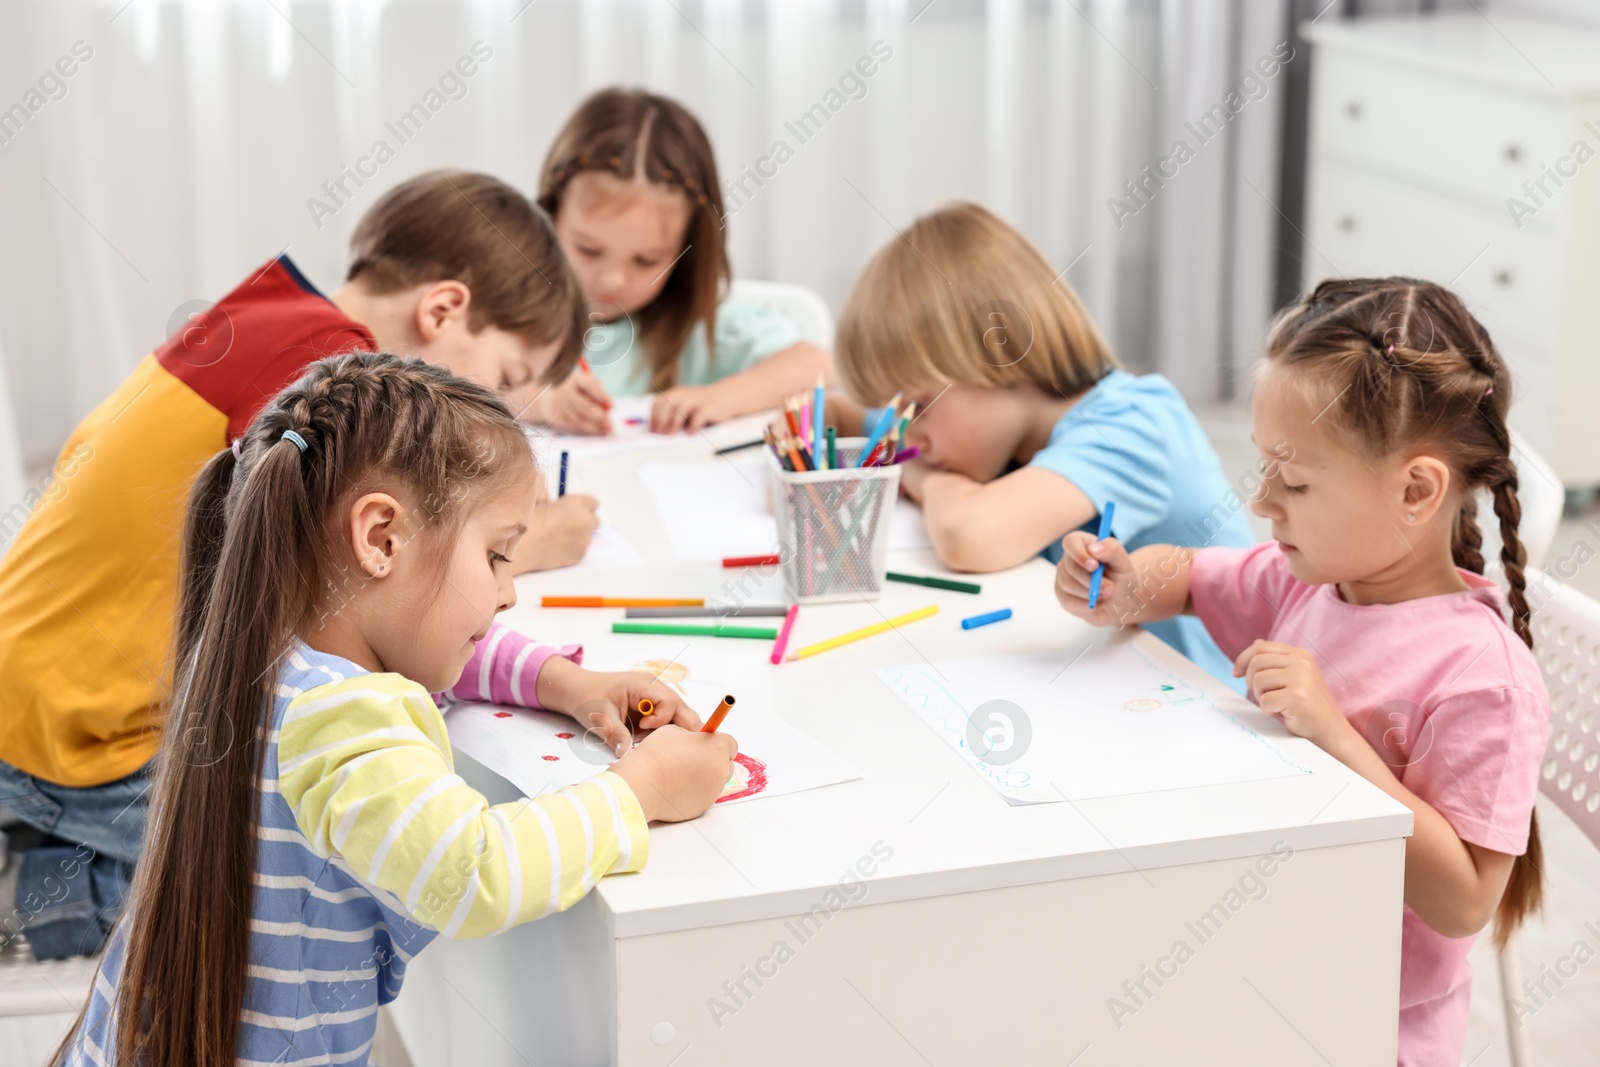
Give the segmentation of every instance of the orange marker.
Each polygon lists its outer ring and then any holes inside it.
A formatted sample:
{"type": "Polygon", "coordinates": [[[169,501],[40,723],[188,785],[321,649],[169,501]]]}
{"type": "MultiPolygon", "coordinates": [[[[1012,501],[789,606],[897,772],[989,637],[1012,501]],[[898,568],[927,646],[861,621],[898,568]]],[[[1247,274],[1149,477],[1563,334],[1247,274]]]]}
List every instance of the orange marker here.
{"type": "Polygon", "coordinates": [[[705,598],[639,598],[617,597],[575,596],[543,596],[541,600],[541,607],[550,608],[609,607],[705,607],[705,598]]]}
{"type": "Polygon", "coordinates": [[[653,714],[655,706],[653,701],[649,698],[641,698],[638,702],[637,709],[641,715],[648,716],[653,714]]]}
{"type": "Polygon", "coordinates": [[[730,694],[725,696],[711,717],[702,728],[702,732],[715,732],[724,720],[735,702],[734,696],[730,694]]]}

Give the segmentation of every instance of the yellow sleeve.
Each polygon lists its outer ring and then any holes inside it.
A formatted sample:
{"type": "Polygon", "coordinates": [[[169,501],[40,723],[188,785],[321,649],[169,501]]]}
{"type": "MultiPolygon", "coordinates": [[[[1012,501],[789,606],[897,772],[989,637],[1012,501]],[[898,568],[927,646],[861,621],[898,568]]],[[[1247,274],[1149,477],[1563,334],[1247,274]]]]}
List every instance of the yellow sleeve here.
{"type": "Polygon", "coordinates": [[[625,781],[611,771],[549,795],[493,806],[455,774],[444,720],[423,688],[398,676],[369,674],[312,689],[295,698],[286,710],[278,742],[278,785],[313,849],[341,858],[358,878],[394,896],[413,917],[457,939],[485,936],[572,906],[605,874],[642,869],[648,856],[648,828],[637,799],[625,781]]]}

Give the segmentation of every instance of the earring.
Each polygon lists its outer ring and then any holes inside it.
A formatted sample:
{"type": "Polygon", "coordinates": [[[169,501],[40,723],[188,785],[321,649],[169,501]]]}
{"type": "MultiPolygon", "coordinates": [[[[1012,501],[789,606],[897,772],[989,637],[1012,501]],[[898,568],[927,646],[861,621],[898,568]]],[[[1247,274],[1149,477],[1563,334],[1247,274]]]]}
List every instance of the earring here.
{"type": "Polygon", "coordinates": [[[1415,513],[1407,513],[1407,522],[1415,522],[1417,517],[1415,513]]]}

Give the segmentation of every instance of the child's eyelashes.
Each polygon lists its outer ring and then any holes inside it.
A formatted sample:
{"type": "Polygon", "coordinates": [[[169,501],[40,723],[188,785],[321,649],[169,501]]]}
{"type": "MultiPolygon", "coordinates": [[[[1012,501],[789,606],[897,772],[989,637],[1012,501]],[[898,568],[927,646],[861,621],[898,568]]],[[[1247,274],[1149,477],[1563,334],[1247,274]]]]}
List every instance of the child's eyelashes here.
{"type": "Polygon", "coordinates": [[[495,551],[491,550],[488,554],[491,564],[498,563],[504,563],[509,564],[512,560],[507,556],[495,551]]]}
{"type": "Polygon", "coordinates": [[[1286,481],[1282,483],[1285,491],[1291,495],[1297,495],[1305,492],[1307,488],[1306,484],[1292,485],[1286,481]]]}

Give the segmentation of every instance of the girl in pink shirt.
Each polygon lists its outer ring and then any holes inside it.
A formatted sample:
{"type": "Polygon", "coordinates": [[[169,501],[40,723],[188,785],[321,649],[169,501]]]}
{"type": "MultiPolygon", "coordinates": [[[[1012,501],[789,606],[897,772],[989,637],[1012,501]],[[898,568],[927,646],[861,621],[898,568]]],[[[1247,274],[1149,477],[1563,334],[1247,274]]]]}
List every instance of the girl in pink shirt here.
{"type": "Polygon", "coordinates": [[[1196,613],[1262,708],[1412,809],[1415,830],[1406,850],[1398,1055],[1399,1067],[1454,1067],[1461,1060],[1470,995],[1469,947],[1493,917],[1501,944],[1541,900],[1540,851],[1533,805],[1548,728],[1549,699],[1531,648],[1517,484],[1505,418],[1512,396],[1509,372],[1485,331],[1451,292],[1427,282],[1391,279],[1326,281],[1274,324],[1253,402],[1254,438],[1266,462],[1266,479],[1252,508],[1271,522],[1274,541],[1247,549],[1146,546],[1129,555],[1116,541],[1077,531],[1066,538],[1055,591],[1066,610],[1099,625],[1118,626],[1196,613]],[[1500,529],[1509,615],[1496,584],[1484,578],[1475,493],[1490,492],[1500,529]],[[1102,562],[1106,568],[1097,607],[1088,609],[1089,575],[1102,562]]]}

